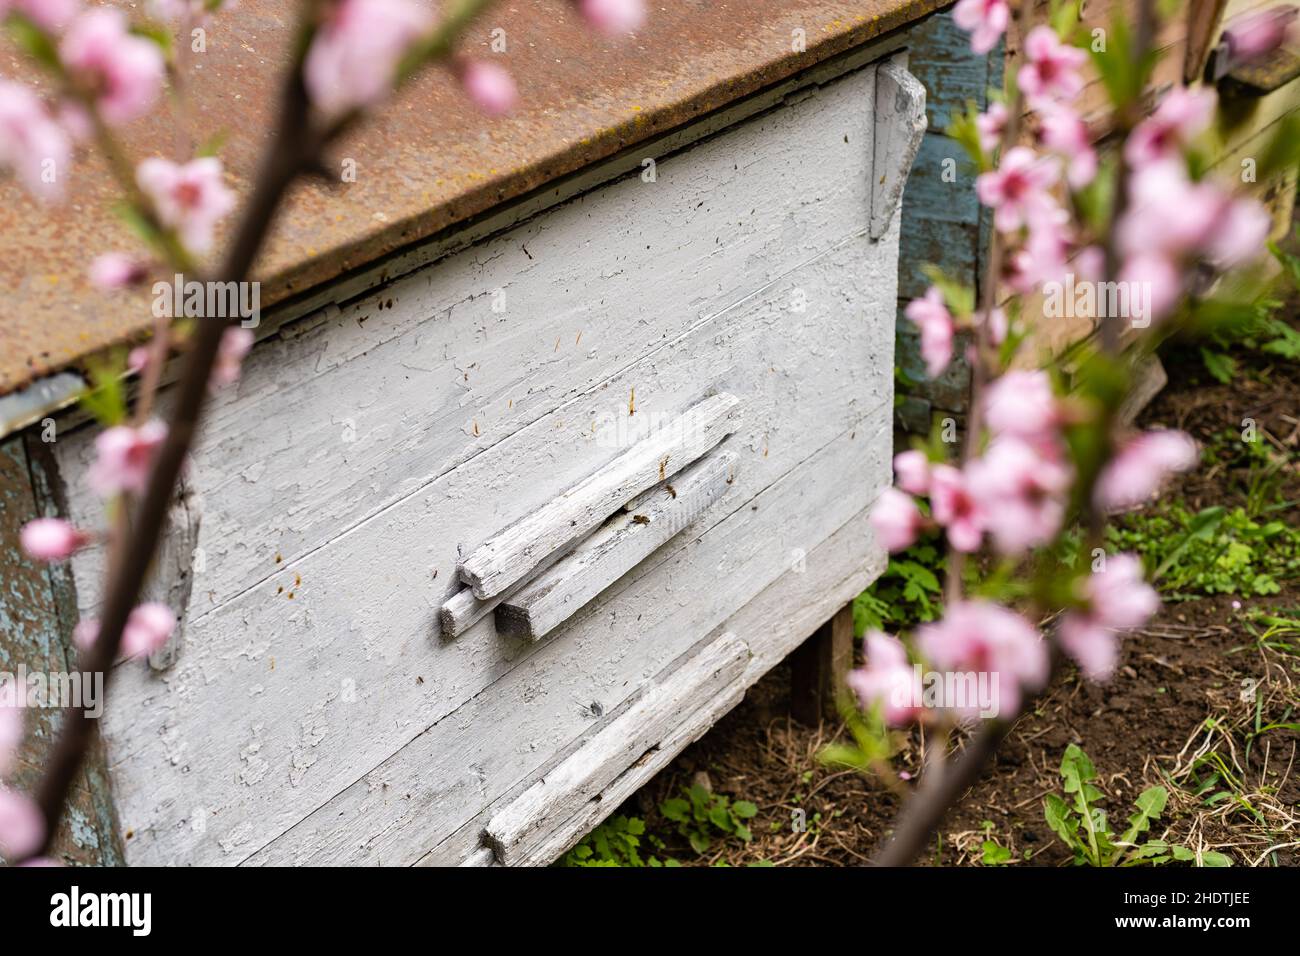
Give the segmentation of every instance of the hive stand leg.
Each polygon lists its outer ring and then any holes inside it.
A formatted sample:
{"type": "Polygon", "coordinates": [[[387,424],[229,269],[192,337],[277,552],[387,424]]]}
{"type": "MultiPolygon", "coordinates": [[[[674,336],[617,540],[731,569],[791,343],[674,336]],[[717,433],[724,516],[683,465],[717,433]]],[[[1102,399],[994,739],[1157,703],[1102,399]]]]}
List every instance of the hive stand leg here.
{"type": "Polygon", "coordinates": [[[845,605],[802,644],[791,653],[790,660],[792,670],[791,714],[797,721],[813,727],[822,719],[833,721],[839,718],[838,701],[848,692],[843,679],[853,665],[853,617],[851,605],[845,605]]]}

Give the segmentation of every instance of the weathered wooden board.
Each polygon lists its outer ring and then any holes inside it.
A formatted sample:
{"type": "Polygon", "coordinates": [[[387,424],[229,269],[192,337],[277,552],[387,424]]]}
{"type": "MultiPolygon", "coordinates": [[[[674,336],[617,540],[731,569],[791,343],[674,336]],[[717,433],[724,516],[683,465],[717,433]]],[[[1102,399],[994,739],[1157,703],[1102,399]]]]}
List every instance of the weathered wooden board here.
{"type": "MultiPolygon", "coordinates": [[[[888,432],[897,224],[878,244],[867,239],[873,79],[864,72],[659,165],[658,183],[619,182],[521,227],[512,243],[486,243],[447,263],[468,303],[490,295],[473,291],[520,268],[530,318],[431,304],[456,299],[442,269],[406,280],[405,299],[370,313],[349,306],[299,335],[259,346],[235,396],[223,400],[191,473],[205,503],[200,539],[207,570],[196,573],[185,649],[175,667],[160,675],[131,664],[120,668],[108,733],[131,861],[218,863],[288,859],[413,861],[562,749],[613,708],[750,597],[860,508],[887,478],[888,432]],[[438,607],[458,589],[456,566],[472,549],[617,457],[629,437],[722,390],[741,397],[747,419],[727,445],[742,457],[735,489],[693,531],[658,550],[540,646],[510,640],[483,619],[454,641],[436,640],[438,607]],[[838,169],[824,183],[806,156],[820,147],[838,169]],[[357,436],[383,430],[369,441],[342,442],[350,417],[357,436]],[[590,302],[595,287],[614,289],[599,307],[590,302]],[[699,594],[701,575],[728,583],[699,594]],[[490,424],[491,440],[473,434],[472,421],[490,424]],[[763,183],[781,197],[768,205],[763,183]]],[[[76,566],[91,608],[97,563],[93,554],[76,566]]],[[[75,487],[85,454],[59,450],[75,487]]]]}
{"type": "Polygon", "coordinates": [[[528,577],[544,559],[597,527],[631,498],[668,479],[704,455],[738,427],[742,403],[733,395],[724,394],[707,398],[630,446],[611,462],[476,548],[458,567],[459,575],[481,601],[497,595],[528,577]]]}
{"type": "Polygon", "coordinates": [[[689,657],[666,678],[651,682],[637,702],[601,728],[578,749],[492,818],[486,829],[486,838],[500,862],[509,865],[526,865],[549,862],[543,849],[539,858],[538,849],[546,844],[548,834],[566,823],[643,756],[655,749],[697,711],[719,698],[733,694],[751,656],[744,642],[730,635],[725,635],[689,657]]]}
{"type": "Polygon", "coordinates": [[[543,637],[704,513],[733,485],[738,455],[722,450],[712,453],[657,489],[655,494],[632,510],[621,511],[581,543],[574,551],[525,584],[496,609],[497,632],[532,640],[543,637]]]}
{"type": "MultiPolygon", "coordinates": [[[[632,175],[520,225],[500,236],[293,328],[278,347],[258,347],[249,358],[239,385],[218,395],[193,464],[207,502],[200,544],[208,561],[194,581],[195,611],[214,610],[249,589],[282,583],[284,567],[402,500],[565,403],[605,382],[653,348],[727,309],[863,228],[862,210],[869,209],[874,70],[868,68],[677,155],[658,156],[653,183],[632,175]]],[[[71,436],[61,456],[80,459],[90,456],[89,436],[71,436]]],[[[542,502],[566,487],[542,476],[535,499],[542,502]]],[[[601,447],[586,464],[594,471],[619,449],[601,447]]],[[[533,467],[546,472],[551,454],[544,451],[533,467]]],[[[74,509],[95,507],[84,495],[72,501],[74,509]]],[[[663,410],[638,402],[646,419],[663,410]]],[[[613,397],[601,411],[602,421],[617,407],[613,397]]],[[[93,550],[80,559],[84,568],[98,559],[93,550]]],[[[81,595],[83,606],[93,607],[94,591],[81,595]]]]}
{"type": "MultiPolygon", "coordinates": [[[[890,432],[886,404],[744,506],[693,540],[674,540],[568,623],[557,638],[537,644],[535,653],[277,839],[247,859],[250,864],[408,864],[420,859],[420,849],[456,837],[455,856],[439,855],[440,863],[458,863],[476,847],[487,818],[478,816],[497,794],[516,795],[558,763],[560,754],[600,727],[600,719],[631,703],[646,678],[653,677],[757,595],[768,580],[807,579],[807,587],[829,586],[846,569],[878,561],[879,549],[869,533],[859,532],[846,543],[835,568],[808,559],[820,543],[868,505],[889,480],[890,432]],[[479,818],[471,839],[463,827],[479,818]],[[467,731],[474,727],[491,729],[477,736],[467,731]]],[[[757,655],[769,640],[784,641],[784,621],[774,612],[771,619],[740,633],[757,655]]]]}
{"type": "MultiPolygon", "coordinates": [[[[687,654],[687,667],[719,644],[732,646],[738,673],[731,676],[731,683],[706,699],[701,706],[665,725],[664,732],[652,747],[648,748],[606,787],[579,805],[573,813],[549,829],[510,865],[523,866],[545,865],[552,862],[594,828],[625,800],[663,768],[688,745],[701,737],[723,716],[742,700],[747,686],[740,678],[749,659],[748,648],[728,631],[705,649],[687,654]]],[[[486,862],[480,859],[468,865],[492,865],[499,862],[494,851],[486,862]]]]}
{"type": "MultiPolygon", "coordinates": [[[[76,658],[69,641],[75,607],[71,578],[64,565],[32,561],[20,547],[21,528],[29,521],[59,513],[59,491],[52,482],[48,449],[38,436],[17,436],[0,443],[0,575],[0,684],[13,682],[30,705],[24,709],[24,737],[14,766],[2,783],[29,793],[39,782],[61,721],[59,701],[28,700],[29,687],[70,686],[76,658]]],[[[115,865],[122,861],[122,851],[101,747],[97,740],[78,776],[50,855],[68,864],[115,865]]],[[[82,697],[89,707],[96,702],[82,697]]]]}
{"type": "Polygon", "coordinates": [[[926,90],[906,68],[907,54],[899,54],[880,64],[877,70],[875,97],[875,113],[877,120],[874,143],[874,169],[872,183],[872,205],[870,235],[874,238],[882,237],[897,214],[904,187],[927,126],[925,106],[926,90]]]}
{"type": "MultiPolygon", "coordinates": [[[[804,641],[817,626],[850,601],[881,573],[888,559],[884,551],[871,543],[873,535],[865,509],[806,556],[805,573],[784,575],[720,625],[701,643],[706,644],[726,634],[742,635],[753,644],[751,660],[742,680],[719,708],[718,717],[741,699],[738,691],[748,688],[804,641]]],[[[696,736],[685,726],[681,737],[665,742],[654,754],[631,768],[588,806],[582,828],[559,827],[546,849],[551,860],[561,855],[658,772],[696,736]]],[[[417,865],[490,865],[496,856],[479,852],[479,842],[488,819],[517,795],[511,794],[473,819],[419,860],[417,865]]]]}

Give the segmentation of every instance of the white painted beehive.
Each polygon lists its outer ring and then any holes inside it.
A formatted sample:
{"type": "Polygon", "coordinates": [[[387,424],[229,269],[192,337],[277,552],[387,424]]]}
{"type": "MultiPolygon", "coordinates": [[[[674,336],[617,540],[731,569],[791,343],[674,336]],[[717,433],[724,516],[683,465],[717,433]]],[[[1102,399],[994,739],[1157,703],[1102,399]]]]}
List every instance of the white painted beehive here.
{"type": "MultiPolygon", "coordinates": [[[[143,864],[545,863],[555,858],[735,704],[752,684],[874,577],[885,561],[865,525],[865,511],[889,478],[899,193],[924,121],[923,97],[892,43],[864,49],[681,130],[648,168],[633,156],[594,167],[568,188],[428,248],[400,278],[338,285],[336,299],[258,343],[236,388],[217,395],[172,520],[170,552],[196,556],[183,588],[183,633],[160,660],[120,664],[103,733],[129,862],[143,864]]],[[[83,482],[94,434],[83,429],[57,443],[72,519],[93,523],[100,507],[83,482]]],[[[73,563],[81,612],[95,613],[104,555],[90,549],[73,563]]]]}

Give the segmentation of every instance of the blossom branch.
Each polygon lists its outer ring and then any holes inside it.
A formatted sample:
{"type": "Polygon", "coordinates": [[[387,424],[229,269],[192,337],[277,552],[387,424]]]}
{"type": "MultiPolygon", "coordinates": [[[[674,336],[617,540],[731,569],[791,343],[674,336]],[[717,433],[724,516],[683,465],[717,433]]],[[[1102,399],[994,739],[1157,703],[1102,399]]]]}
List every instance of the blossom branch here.
{"type": "MultiPolygon", "coordinates": [[[[186,357],[165,439],[159,448],[133,520],[119,522],[116,546],[111,549],[106,591],[96,639],[82,652],[79,667],[84,672],[103,673],[106,688],[125,630],[158,547],[164,522],[183,464],[196,435],[227,323],[214,320],[200,323],[186,357]]],[[[229,249],[216,274],[225,282],[245,282],[290,184],[317,162],[321,152],[362,114],[361,108],[350,110],[342,119],[318,125],[312,122],[312,102],[305,84],[305,65],[323,8],[319,0],[306,3],[293,61],[283,89],[277,129],[257,175],[254,188],[229,249]]],[[[35,797],[45,822],[43,842],[28,856],[42,856],[48,851],[73,783],[91,742],[94,724],[81,708],[65,708],[60,731],[35,797]]],[[[460,35],[492,0],[465,0],[422,46],[419,61],[403,64],[400,79],[412,77],[421,65],[448,56],[460,35]]],[[[116,167],[124,164],[119,154],[110,158],[116,167]]],[[[124,513],[130,502],[122,499],[118,504],[124,513]]]]}

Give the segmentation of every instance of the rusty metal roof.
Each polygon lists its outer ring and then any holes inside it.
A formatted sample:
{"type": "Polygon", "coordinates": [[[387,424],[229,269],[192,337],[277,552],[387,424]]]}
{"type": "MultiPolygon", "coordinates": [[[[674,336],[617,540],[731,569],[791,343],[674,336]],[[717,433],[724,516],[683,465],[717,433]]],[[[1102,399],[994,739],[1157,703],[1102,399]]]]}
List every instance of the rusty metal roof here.
{"type": "MultiPolygon", "coordinates": [[[[330,161],[356,160],[357,182],[334,185],[315,180],[297,185],[259,263],[264,307],[422,239],[555,179],[790,76],[798,71],[908,23],[946,4],[947,0],[669,0],[652,4],[649,22],[637,36],[611,41],[588,30],[565,0],[505,0],[476,25],[463,48],[487,55],[492,28],[504,28],[509,51],[499,55],[517,78],[522,102],[511,116],[493,120],[478,114],[443,70],[429,70],[336,150],[330,161]],[[792,52],[794,30],[805,30],[807,52],[792,52]]],[[[87,265],[100,252],[140,248],[109,207],[117,195],[102,165],[92,156],[71,170],[66,202],[50,211],[28,198],[11,179],[0,186],[0,397],[105,348],[147,336],[152,323],[148,292],[103,294],[87,284],[87,265]]],[[[278,0],[243,0],[234,12],[217,17],[208,29],[207,53],[195,56],[196,81],[191,84],[200,142],[219,132],[228,136],[221,151],[233,187],[245,194],[265,141],[296,5],[278,0]]],[[[169,113],[141,121],[127,131],[132,158],[171,153],[176,133],[169,113]]],[[[0,57],[0,74],[20,78],[31,70],[8,46],[0,57]]]]}

